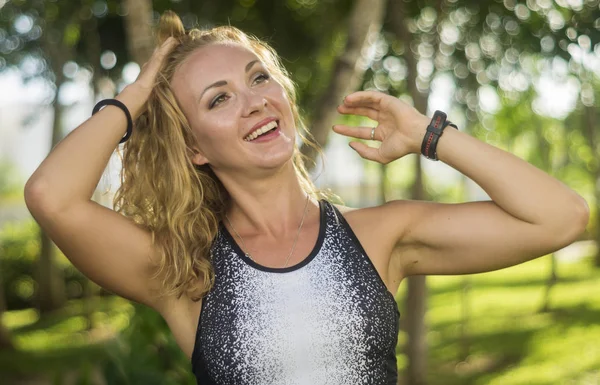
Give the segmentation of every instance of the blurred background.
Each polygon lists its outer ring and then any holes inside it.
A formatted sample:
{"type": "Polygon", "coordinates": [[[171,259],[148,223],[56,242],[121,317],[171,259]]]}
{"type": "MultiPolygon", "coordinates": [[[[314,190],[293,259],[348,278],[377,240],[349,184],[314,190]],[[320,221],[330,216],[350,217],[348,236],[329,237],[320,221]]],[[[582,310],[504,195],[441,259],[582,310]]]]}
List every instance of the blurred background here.
{"type": "MultiPolygon", "coordinates": [[[[24,183],[56,143],[90,116],[95,101],[112,97],[134,79],[154,48],[153,29],[162,11],[171,9],[179,14],[187,28],[230,24],[266,40],[276,49],[297,85],[300,105],[314,136],[325,149],[325,162],[306,149],[306,154],[317,161],[310,165],[317,186],[333,190],[349,207],[369,206],[393,199],[419,199],[454,202],[489,199],[478,186],[445,164],[410,155],[386,166],[362,160],[347,144],[347,138],[330,133],[332,123],[375,124],[360,117],[340,117],[335,110],[344,95],[359,89],[379,90],[397,96],[430,116],[435,109],[445,110],[462,131],[519,156],[571,186],[587,199],[593,214],[583,238],[560,251],[506,270],[469,276],[410,278],[403,282],[396,297],[402,316],[397,349],[399,384],[537,384],[600,384],[600,229],[598,211],[600,204],[600,0],[160,0],[86,0],[82,1],[0,0],[0,384],[194,384],[189,362],[178,349],[162,319],[152,311],[105,292],[76,271],[33,220],[23,202],[24,183]]],[[[114,155],[92,199],[110,208],[118,185],[119,159],[114,155]]]]}

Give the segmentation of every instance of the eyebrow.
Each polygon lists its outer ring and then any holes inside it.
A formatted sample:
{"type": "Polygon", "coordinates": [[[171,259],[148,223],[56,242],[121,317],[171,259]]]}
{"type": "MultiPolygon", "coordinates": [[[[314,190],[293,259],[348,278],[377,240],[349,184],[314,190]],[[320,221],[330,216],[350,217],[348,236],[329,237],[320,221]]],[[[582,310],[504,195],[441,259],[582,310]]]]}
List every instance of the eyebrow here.
{"type": "MultiPolygon", "coordinates": [[[[200,101],[207,90],[211,89],[209,88],[220,87],[228,84],[227,81],[222,80],[214,83],[206,87],[204,90],[200,95],[196,101],[200,101]]],[[[258,59],[250,61],[246,66],[245,69],[246,74],[252,68],[254,64],[255,64],[260,61],[258,59]]]]}

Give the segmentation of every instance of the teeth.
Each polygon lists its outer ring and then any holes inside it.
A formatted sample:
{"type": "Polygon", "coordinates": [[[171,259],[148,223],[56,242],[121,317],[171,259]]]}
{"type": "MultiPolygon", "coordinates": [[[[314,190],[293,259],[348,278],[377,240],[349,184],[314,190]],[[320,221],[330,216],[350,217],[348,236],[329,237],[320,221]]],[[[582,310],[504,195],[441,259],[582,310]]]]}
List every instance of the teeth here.
{"type": "Polygon", "coordinates": [[[246,141],[251,141],[255,139],[260,135],[278,126],[276,121],[271,121],[271,122],[263,126],[256,130],[245,138],[243,139],[246,141]]]}

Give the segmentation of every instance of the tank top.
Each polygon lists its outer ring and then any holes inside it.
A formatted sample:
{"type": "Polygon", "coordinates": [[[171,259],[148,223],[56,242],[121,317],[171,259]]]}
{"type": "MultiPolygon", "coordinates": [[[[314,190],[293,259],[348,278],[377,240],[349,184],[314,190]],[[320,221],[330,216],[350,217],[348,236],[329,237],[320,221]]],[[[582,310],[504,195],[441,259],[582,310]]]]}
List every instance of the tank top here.
{"type": "Polygon", "coordinates": [[[393,295],[389,291],[352,230],[338,209],[326,200],[319,200],[320,220],[318,238],[312,251],[305,259],[295,265],[283,268],[273,268],[260,265],[246,256],[222,222],[212,246],[212,263],[215,274],[215,284],[203,299],[192,358],[192,368],[199,385],[356,385],[360,384],[397,385],[396,347],[399,329],[399,310],[393,295]]]}

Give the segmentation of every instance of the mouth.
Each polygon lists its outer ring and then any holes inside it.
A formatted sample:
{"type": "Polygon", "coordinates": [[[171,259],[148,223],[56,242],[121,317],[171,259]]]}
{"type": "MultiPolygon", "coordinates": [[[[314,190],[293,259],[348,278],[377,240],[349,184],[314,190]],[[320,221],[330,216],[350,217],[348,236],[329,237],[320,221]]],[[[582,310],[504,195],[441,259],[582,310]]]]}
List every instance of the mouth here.
{"type": "Polygon", "coordinates": [[[273,138],[279,135],[280,129],[278,120],[274,120],[266,124],[245,137],[243,140],[249,142],[260,142],[268,140],[273,138]]]}

